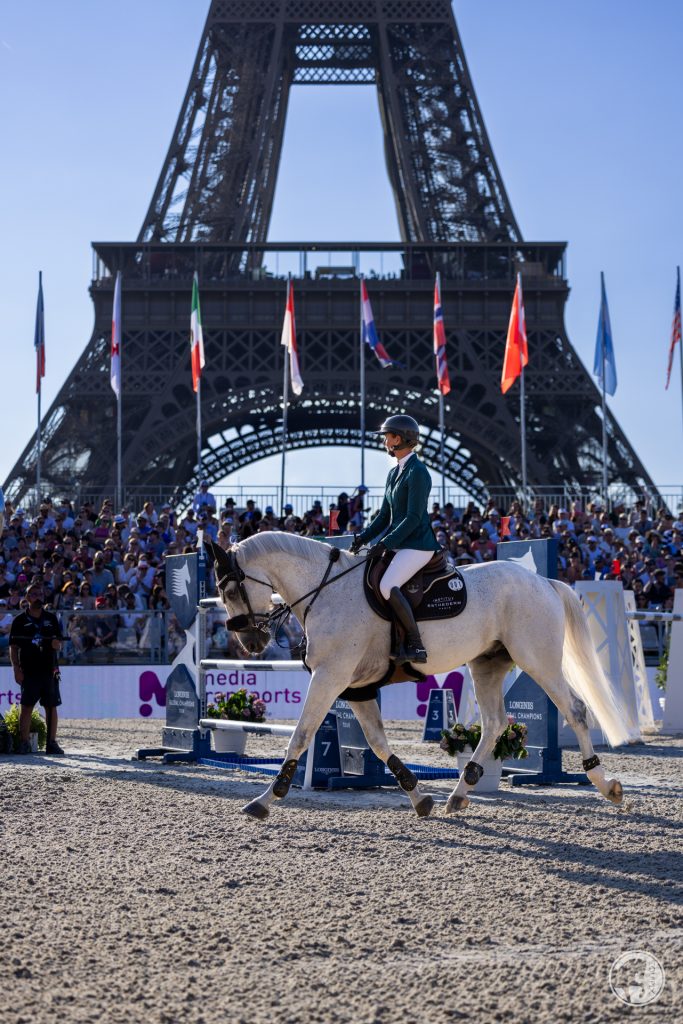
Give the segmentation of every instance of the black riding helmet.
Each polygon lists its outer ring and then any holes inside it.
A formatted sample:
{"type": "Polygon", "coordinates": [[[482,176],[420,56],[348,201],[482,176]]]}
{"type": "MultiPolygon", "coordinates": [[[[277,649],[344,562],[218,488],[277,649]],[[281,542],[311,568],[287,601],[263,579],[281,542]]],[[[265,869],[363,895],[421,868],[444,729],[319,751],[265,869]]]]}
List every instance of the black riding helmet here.
{"type": "Polygon", "coordinates": [[[379,434],[394,433],[400,436],[406,445],[413,447],[417,445],[419,441],[419,426],[416,420],[411,416],[403,414],[389,416],[383,423],[380,428],[376,433],[379,434]]]}

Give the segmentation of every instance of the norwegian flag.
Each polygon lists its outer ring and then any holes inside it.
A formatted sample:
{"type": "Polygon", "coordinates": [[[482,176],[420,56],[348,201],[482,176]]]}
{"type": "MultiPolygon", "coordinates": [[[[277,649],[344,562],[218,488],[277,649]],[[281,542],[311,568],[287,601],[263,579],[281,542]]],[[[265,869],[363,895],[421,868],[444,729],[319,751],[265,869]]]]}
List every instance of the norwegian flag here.
{"type": "Polygon", "coordinates": [[[369,345],[383,368],[386,368],[393,365],[398,365],[389,355],[379,339],[375,325],[374,318],[364,279],[361,277],[362,340],[369,345]]]}
{"type": "Polygon", "coordinates": [[[45,337],[44,304],[42,285],[42,270],[39,274],[39,288],[37,301],[34,340],[34,344],[36,353],[36,394],[40,393],[41,389],[41,380],[45,375],[46,366],[45,349],[45,337]]]}
{"type": "Polygon", "coordinates": [[[518,273],[508,329],[501,382],[501,390],[504,395],[520,375],[523,369],[528,363],[528,350],[522,289],[521,274],[518,273]]]}
{"type": "Polygon", "coordinates": [[[121,274],[119,270],[116,275],[115,284],[113,306],[111,340],[110,384],[118,400],[121,393],[121,274]]]}
{"type": "Polygon", "coordinates": [[[290,377],[292,389],[295,395],[301,395],[304,384],[300,372],[296,336],[294,302],[293,286],[291,279],[288,284],[287,301],[281,343],[288,350],[290,362],[290,377]]]}
{"type": "Polygon", "coordinates": [[[437,385],[442,395],[447,395],[451,389],[446,356],[446,339],[440,293],[440,273],[437,273],[435,282],[434,305],[434,322],[433,326],[434,350],[436,361],[437,385]]]}
{"type": "Polygon", "coordinates": [[[668,358],[666,389],[668,389],[673,365],[674,353],[676,344],[682,344],[681,337],[681,296],[680,273],[680,267],[677,267],[677,282],[671,340],[668,358]]]}

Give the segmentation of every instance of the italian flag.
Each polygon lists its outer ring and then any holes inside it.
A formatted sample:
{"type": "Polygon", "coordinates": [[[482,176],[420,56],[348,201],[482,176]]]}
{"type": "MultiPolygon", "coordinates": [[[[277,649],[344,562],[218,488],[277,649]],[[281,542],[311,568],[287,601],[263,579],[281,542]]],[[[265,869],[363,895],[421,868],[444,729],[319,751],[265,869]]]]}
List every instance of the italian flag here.
{"type": "Polygon", "coordinates": [[[191,356],[193,391],[198,391],[201,372],[205,365],[205,361],[198,286],[198,275],[196,271],[193,279],[191,313],[191,356]]]}

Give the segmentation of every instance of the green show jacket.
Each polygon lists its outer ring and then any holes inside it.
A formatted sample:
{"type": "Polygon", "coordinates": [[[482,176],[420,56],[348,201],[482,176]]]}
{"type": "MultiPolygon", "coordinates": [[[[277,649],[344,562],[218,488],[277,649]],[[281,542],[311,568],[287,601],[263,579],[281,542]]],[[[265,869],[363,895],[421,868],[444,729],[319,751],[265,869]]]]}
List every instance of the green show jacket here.
{"type": "Polygon", "coordinates": [[[383,545],[392,550],[408,549],[439,551],[440,546],[430,525],[427,508],[432,483],[430,473],[416,455],[411,455],[399,476],[399,467],[395,466],[388,474],[384,499],[380,511],[367,528],[358,535],[364,544],[376,538],[388,528],[388,532],[382,537],[383,545]]]}

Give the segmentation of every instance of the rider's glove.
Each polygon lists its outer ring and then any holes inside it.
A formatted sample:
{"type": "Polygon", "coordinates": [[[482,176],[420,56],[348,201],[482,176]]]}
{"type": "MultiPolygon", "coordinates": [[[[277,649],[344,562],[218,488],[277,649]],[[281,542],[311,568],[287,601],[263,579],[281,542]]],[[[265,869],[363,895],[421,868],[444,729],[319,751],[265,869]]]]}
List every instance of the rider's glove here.
{"type": "Polygon", "coordinates": [[[357,534],[353,540],[351,544],[349,549],[352,554],[356,554],[363,546],[363,542],[357,534]]]}

